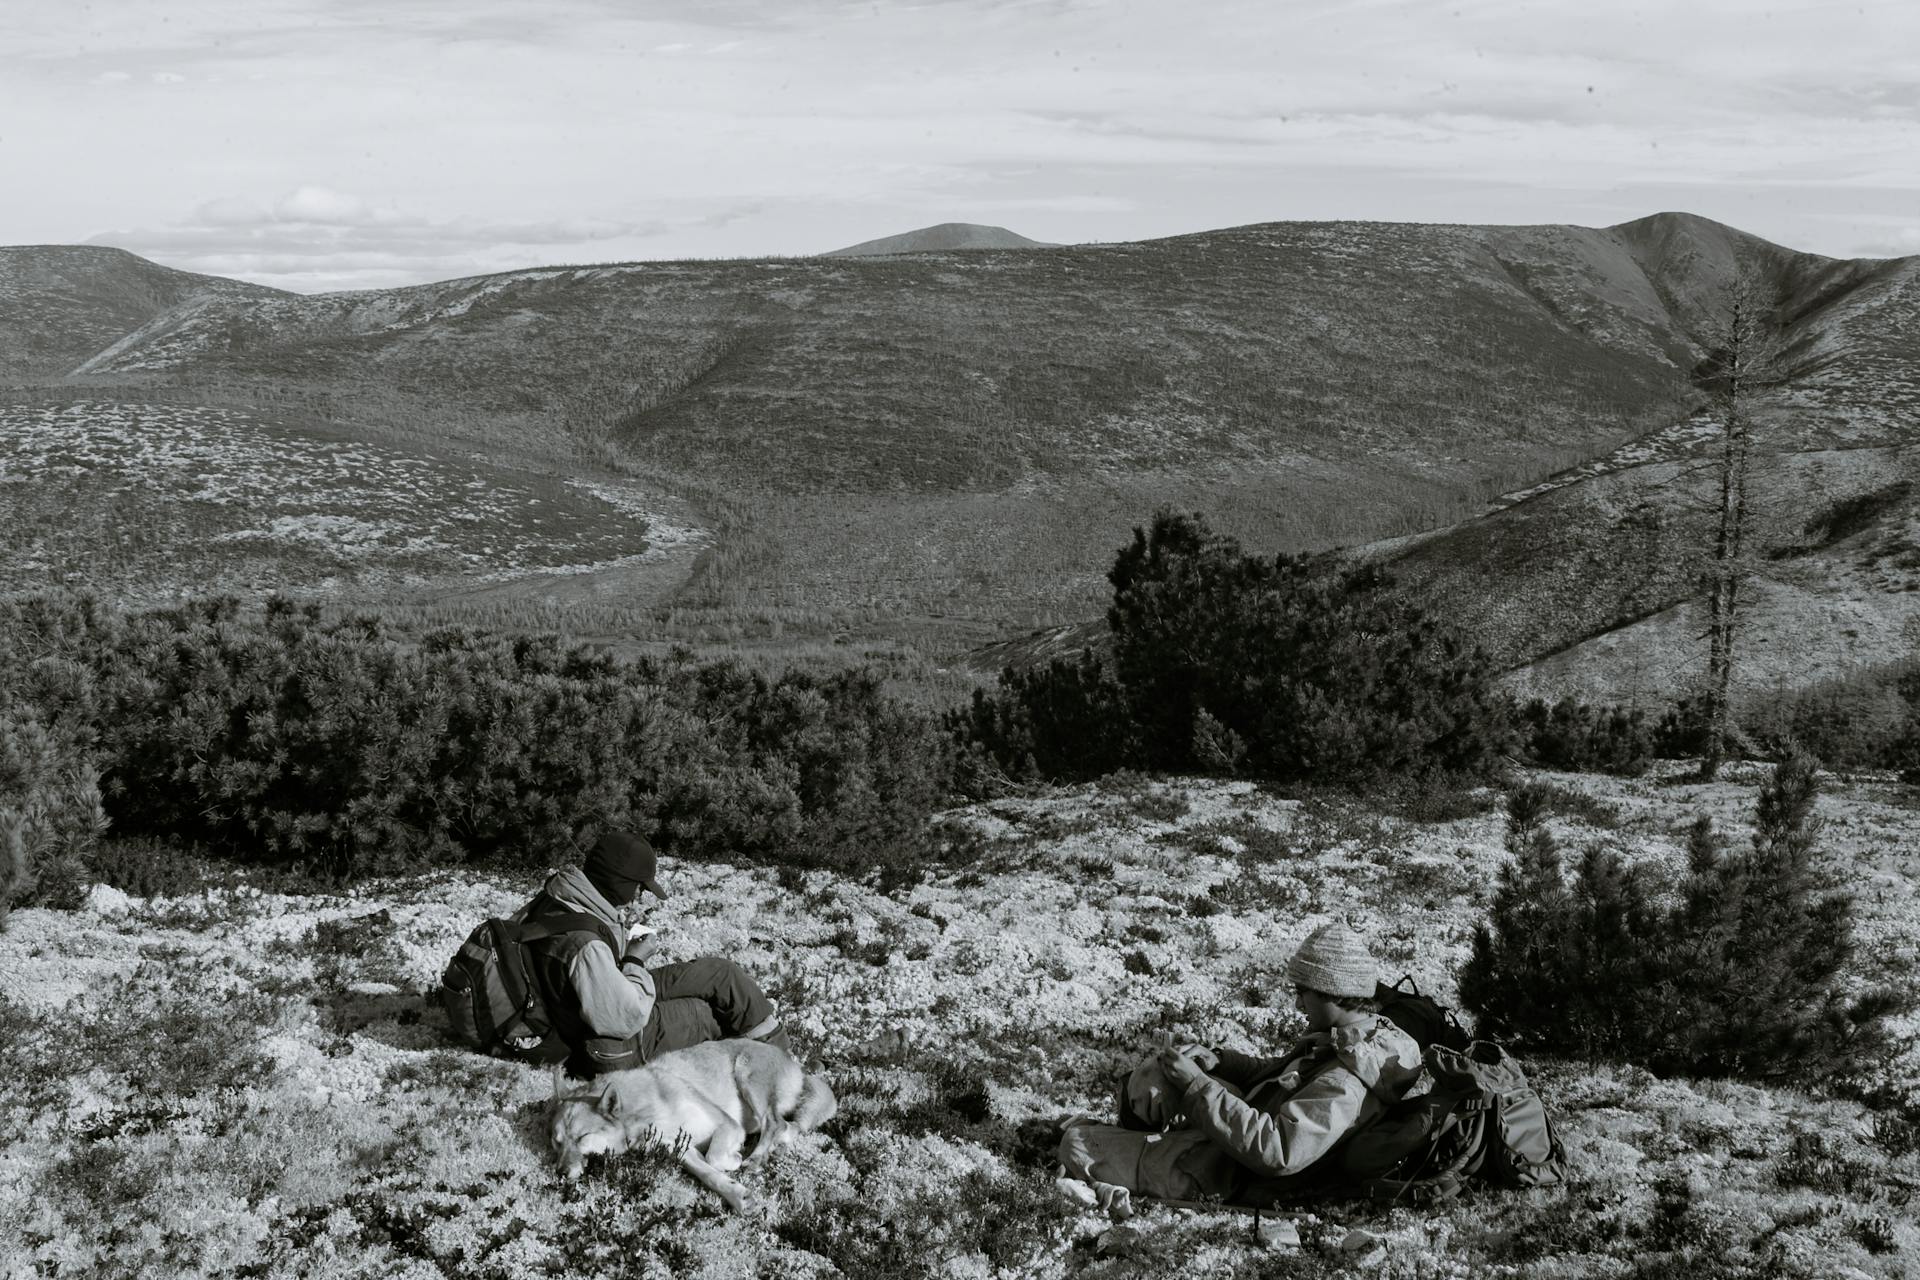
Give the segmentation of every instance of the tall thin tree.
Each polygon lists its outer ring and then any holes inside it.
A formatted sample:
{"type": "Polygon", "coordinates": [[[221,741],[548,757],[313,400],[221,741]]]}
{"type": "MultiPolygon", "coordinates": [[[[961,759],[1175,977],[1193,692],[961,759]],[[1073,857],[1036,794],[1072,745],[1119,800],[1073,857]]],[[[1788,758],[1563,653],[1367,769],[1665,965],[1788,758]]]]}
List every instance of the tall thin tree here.
{"type": "Polygon", "coordinates": [[[1769,279],[1751,263],[1740,270],[1706,329],[1709,353],[1700,370],[1700,383],[1708,393],[1720,433],[1714,471],[1717,491],[1711,544],[1706,566],[1708,615],[1708,662],[1704,702],[1706,729],[1700,775],[1711,780],[1726,758],[1732,733],[1731,692],[1739,628],[1742,587],[1754,570],[1751,540],[1753,513],[1749,492],[1753,450],[1753,415],[1757,393],[1780,379],[1776,292],[1769,279]]]}

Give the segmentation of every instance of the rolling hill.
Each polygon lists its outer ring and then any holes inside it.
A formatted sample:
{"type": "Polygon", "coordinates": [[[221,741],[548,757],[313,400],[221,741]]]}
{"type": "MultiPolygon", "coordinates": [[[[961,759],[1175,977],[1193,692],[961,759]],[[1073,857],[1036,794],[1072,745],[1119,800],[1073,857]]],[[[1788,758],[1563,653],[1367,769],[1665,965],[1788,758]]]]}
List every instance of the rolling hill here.
{"type": "MultiPolygon", "coordinates": [[[[1354,223],[1266,223],[1134,244],[545,268],[400,289],[302,297],[243,286],[111,314],[89,301],[108,285],[37,294],[42,324],[74,358],[59,372],[11,373],[16,403],[81,399],[221,407],[271,415],[285,427],[571,475],[618,475],[688,509],[717,532],[685,584],[652,583],[632,607],[725,614],[728,625],[921,634],[943,651],[1023,625],[1057,624],[1099,612],[1112,551],[1157,504],[1200,510],[1259,550],[1371,544],[1450,606],[1495,618],[1500,653],[1517,665],[1683,603],[1688,581],[1671,560],[1689,519],[1673,489],[1703,441],[1691,379],[1714,302],[1741,263],[1758,264],[1779,287],[1793,377],[1763,414],[1764,444],[1790,476],[1828,453],[1900,457],[1920,404],[1915,259],[1848,263],[1797,253],[1701,218],[1663,214],[1607,229],[1354,223]],[[1606,573],[1575,588],[1596,556],[1606,573]]],[[[1835,501],[1891,483],[1875,468],[1824,466],[1819,491],[1835,501]]],[[[23,249],[10,261],[51,263],[78,251],[23,249]]],[[[1783,560],[1807,571],[1838,549],[1783,560]]]]}
{"type": "Polygon", "coordinates": [[[120,249],[91,246],[0,247],[0,372],[0,384],[60,377],[89,357],[137,331],[157,316],[187,311],[214,301],[289,296],[263,286],[165,268],[120,249]]]}
{"type": "Polygon", "coordinates": [[[851,257],[980,249],[1011,249],[1055,247],[1043,242],[1032,240],[1002,227],[963,223],[943,223],[913,231],[867,241],[820,255],[826,257],[851,257]]]}

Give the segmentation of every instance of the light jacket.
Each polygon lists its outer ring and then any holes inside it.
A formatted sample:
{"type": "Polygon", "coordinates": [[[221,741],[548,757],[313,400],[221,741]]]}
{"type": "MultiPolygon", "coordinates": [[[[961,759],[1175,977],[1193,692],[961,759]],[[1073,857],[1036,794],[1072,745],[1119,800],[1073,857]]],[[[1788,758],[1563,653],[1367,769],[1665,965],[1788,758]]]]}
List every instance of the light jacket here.
{"type": "Polygon", "coordinates": [[[1213,1145],[1258,1179],[1298,1174],[1328,1152],[1354,1125],[1369,1119],[1405,1092],[1420,1070],[1422,1054],[1416,1041],[1384,1016],[1369,1014],[1361,1021],[1305,1036],[1289,1056],[1266,1059],[1221,1050],[1218,1064],[1187,1089],[1179,1107],[1185,1127],[1206,1135],[1213,1145]]]}
{"type": "MultiPolygon", "coordinates": [[[[655,980],[642,961],[627,955],[617,959],[605,941],[596,936],[578,948],[567,965],[567,974],[578,1000],[581,1018],[594,1036],[621,1039],[637,1035],[646,1027],[656,1001],[655,980]]],[[[607,923],[616,938],[623,933],[618,911],[593,885],[580,867],[560,869],[547,879],[543,892],[567,910],[589,914],[607,923]]]]}

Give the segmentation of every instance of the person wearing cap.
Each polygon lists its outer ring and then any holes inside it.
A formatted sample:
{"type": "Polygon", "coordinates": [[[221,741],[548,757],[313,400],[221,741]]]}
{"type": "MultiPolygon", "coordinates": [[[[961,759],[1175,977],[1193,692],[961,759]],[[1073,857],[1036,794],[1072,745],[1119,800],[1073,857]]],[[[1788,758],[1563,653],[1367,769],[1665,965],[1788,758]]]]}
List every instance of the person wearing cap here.
{"type": "Polygon", "coordinates": [[[600,927],[559,933],[531,944],[534,979],[556,1027],[572,1048],[567,1069],[584,1077],[646,1063],[663,1053],[710,1040],[736,1037],[759,1038],[791,1050],[770,1000],[747,973],[727,958],[714,956],[649,969],[647,962],[659,947],[648,931],[622,922],[644,891],[663,901],[667,896],[652,845],[637,833],[614,831],[600,835],[581,866],[556,870],[516,920],[527,921],[556,916],[590,916],[600,927]],[[610,943],[625,939],[618,955],[610,943]]]}
{"type": "Polygon", "coordinates": [[[1313,1176],[1312,1168],[1350,1130],[1398,1099],[1419,1074],[1423,1055],[1416,1040],[1380,1013],[1376,999],[1378,967],[1359,936],[1337,920],[1314,930],[1294,954],[1285,971],[1308,1031],[1284,1054],[1271,1058],[1192,1046],[1163,1050],[1136,1068],[1122,1089],[1122,1126],[1074,1125],[1065,1130],[1060,1154],[1070,1173],[1087,1181],[1178,1199],[1225,1199],[1243,1203],[1270,1203],[1278,1190],[1313,1176]]]}

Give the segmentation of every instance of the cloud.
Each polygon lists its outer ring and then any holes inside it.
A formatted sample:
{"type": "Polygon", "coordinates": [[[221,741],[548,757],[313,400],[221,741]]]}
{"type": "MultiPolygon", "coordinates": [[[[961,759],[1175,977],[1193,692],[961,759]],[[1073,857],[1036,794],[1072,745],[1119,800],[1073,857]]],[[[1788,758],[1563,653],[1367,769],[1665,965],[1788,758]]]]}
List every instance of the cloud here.
{"type": "Polygon", "coordinates": [[[89,23],[34,5],[8,34],[9,76],[0,77],[0,119],[49,120],[46,130],[12,131],[0,153],[0,189],[33,193],[0,209],[0,238],[64,239],[106,226],[195,253],[259,243],[282,245],[276,264],[322,250],[415,253],[419,280],[467,255],[726,254],[805,251],[862,239],[852,228],[949,220],[1000,222],[1041,240],[1122,239],[1292,216],[1605,223],[1667,207],[1694,207],[1793,246],[1837,254],[1889,234],[1845,207],[1869,189],[1920,198],[1920,9],[1901,0],[1774,0],[1760,13],[1746,0],[1621,8],[1577,0],[1207,0],[760,0],[554,0],[536,13],[519,0],[203,0],[180,6],[97,0],[89,23]],[[1618,206],[1650,186],[1677,196],[1630,211],[1618,206]]]}
{"type": "Polygon", "coordinates": [[[282,223],[299,225],[308,224],[353,227],[400,221],[397,215],[383,216],[374,212],[358,197],[319,186],[302,186],[282,198],[275,207],[273,220],[282,223]]]}
{"type": "Polygon", "coordinates": [[[465,217],[431,219],[407,214],[391,206],[373,206],[359,196],[318,185],[302,185],[270,204],[229,196],[204,203],[182,222],[159,227],[113,231],[90,237],[88,243],[109,244],[191,271],[236,276],[295,290],[385,286],[511,269],[555,261],[607,260],[688,227],[721,227],[759,211],[752,203],[671,218],[628,220],[587,217],[518,221],[465,217]]]}

